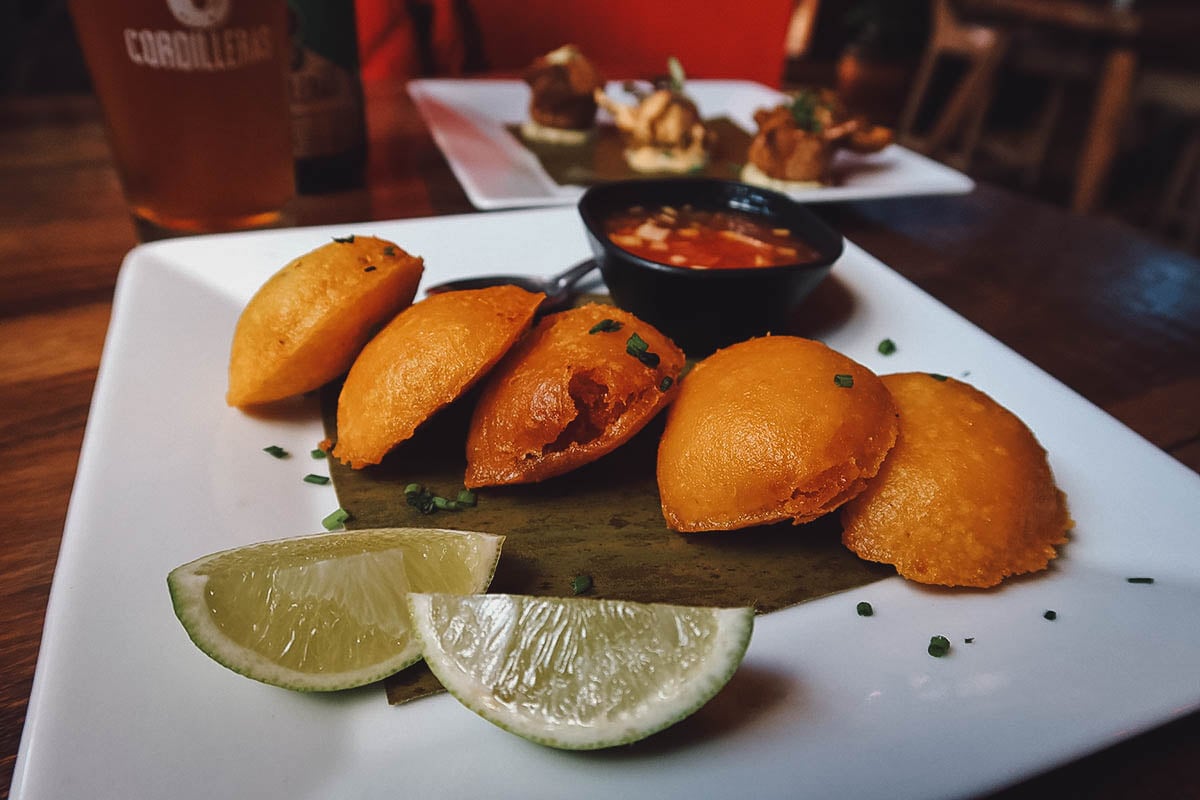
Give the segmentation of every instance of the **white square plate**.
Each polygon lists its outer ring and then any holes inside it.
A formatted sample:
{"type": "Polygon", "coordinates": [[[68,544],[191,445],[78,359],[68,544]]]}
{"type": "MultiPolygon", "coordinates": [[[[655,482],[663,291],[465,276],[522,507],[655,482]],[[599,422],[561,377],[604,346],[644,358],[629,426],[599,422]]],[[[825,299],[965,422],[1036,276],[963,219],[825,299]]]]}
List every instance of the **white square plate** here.
{"type": "MultiPolygon", "coordinates": [[[[471,80],[431,79],[410,81],[408,91],[472,204],[481,209],[573,204],[581,197],[584,187],[558,185],[541,166],[537,158],[505,127],[526,120],[530,92],[524,82],[513,80],[471,80]]],[[[898,145],[892,145],[873,155],[856,155],[844,151],[837,156],[845,162],[845,181],[840,185],[796,190],[790,196],[808,203],[922,195],[968,193],[975,183],[964,174],[898,145]]],[[[754,110],[779,103],[784,95],[761,84],[745,81],[689,80],[688,91],[706,117],[727,116],[748,132],[755,131],[754,110]]],[[[625,96],[618,82],[608,88],[617,99],[625,96]]]]}
{"type": "Polygon", "coordinates": [[[743,665],[724,692],[689,720],[636,746],[609,751],[570,754],[533,745],[487,724],[444,694],[391,708],[378,685],[336,695],[305,695],[263,685],[223,669],[193,646],[173,614],[164,579],[170,569],[201,555],[242,544],[321,530],[320,520],[337,505],[332,487],[303,483],[305,473],[323,471],[307,454],[323,435],[314,400],[265,416],[250,416],[223,404],[227,359],[234,323],[253,290],[290,258],[346,233],[383,235],[428,260],[424,284],[468,274],[519,270],[542,275],[587,256],[583,228],[573,209],[549,209],[179,239],[136,248],[123,267],[56,571],[12,794],[16,800],[77,798],[328,798],[332,797],[663,798],[722,797],[936,798],[968,795],[1002,786],[1176,717],[1200,706],[1200,637],[1193,635],[1200,604],[1200,478],[851,244],[832,272],[855,300],[848,320],[822,334],[829,344],[879,372],[922,370],[964,376],[1021,415],[1045,445],[1078,525],[1050,571],[987,591],[937,591],[893,578],[761,617],[743,665]],[[925,653],[931,635],[949,636],[954,648],[942,659],[925,653]],[[294,454],[277,461],[261,451],[274,443],[294,454]],[[899,346],[889,358],[875,348],[887,336],[899,346]],[[857,617],[856,602],[871,601],[875,616],[857,617]],[[1129,584],[1128,576],[1152,576],[1153,585],[1129,584]]]}

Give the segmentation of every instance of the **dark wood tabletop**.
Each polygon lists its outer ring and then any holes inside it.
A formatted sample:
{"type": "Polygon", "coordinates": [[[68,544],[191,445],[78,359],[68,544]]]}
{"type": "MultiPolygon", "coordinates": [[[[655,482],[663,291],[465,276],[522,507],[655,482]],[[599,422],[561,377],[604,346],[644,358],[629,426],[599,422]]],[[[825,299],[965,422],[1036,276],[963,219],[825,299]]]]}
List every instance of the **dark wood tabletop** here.
{"type": "MultiPolygon", "coordinates": [[[[51,582],[121,259],[137,243],[109,155],[97,105],[89,96],[0,99],[0,441],[5,479],[0,499],[0,577],[0,791],[8,792],[28,701],[51,582]]],[[[1113,222],[1074,214],[985,184],[967,196],[867,201],[820,208],[850,238],[942,301],[1193,469],[1200,472],[1200,262],[1113,222]]],[[[470,205],[399,83],[368,86],[370,147],[369,184],[361,191],[301,198],[292,209],[297,225],[470,212],[470,205]]],[[[1003,792],[997,797],[1200,798],[1200,714],[1195,713],[1003,792]]]]}

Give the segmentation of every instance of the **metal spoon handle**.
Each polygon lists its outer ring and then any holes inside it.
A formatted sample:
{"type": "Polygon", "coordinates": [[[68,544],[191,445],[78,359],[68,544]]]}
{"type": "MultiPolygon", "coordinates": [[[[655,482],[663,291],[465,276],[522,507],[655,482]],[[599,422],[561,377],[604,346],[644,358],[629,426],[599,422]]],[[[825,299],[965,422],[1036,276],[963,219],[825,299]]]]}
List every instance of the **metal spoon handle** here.
{"type": "Polygon", "coordinates": [[[548,281],[552,289],[551,294],[556,295],[567,291],[576,283],[595,269],[598,265],[594,259],[590,258],[578,263],[562,273],[552,277],[548,281]]]}

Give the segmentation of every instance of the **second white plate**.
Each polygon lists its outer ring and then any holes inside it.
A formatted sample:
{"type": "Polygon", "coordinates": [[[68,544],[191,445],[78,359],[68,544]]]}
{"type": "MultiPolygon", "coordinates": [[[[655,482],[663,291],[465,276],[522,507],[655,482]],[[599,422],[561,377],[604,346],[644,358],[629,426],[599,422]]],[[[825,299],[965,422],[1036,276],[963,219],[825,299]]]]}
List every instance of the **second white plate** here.
{"type": "MultiPolygon", "coordinates": [[[[505,126],[522,122],[527,116],[530,89],[518,80],[482,80],[429,79],[410,81],[408,91],[472,204],[481,209],[574,204],[585,187],[557,184],[542,167],[538,160],[505,126]]],[[[838,154],[840,158],[853,162],[841,171],[846,177],[841,185],[798,190],[790,195],[805,202],[831,202],[918,195],[967,193],[973,189],[974,182],[960,172],[900,146],[895,144],[873,155],[838,154]]],[[[727,116],[750,133],[755,130],[754,110],[779,103],[784,95],[761,84],[745,81],[696,80],[688,82],[688,91],[706,117],[727,116]]],[[[625,96],[616,82],[608,88],[615,98],[625,96]]]]}

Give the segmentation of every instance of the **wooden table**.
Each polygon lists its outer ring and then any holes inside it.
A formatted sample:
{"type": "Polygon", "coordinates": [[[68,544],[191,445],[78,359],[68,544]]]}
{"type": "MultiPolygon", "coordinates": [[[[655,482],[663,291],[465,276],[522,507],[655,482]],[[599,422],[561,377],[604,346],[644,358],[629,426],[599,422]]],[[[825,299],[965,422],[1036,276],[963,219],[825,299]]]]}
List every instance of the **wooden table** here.
{"type": "MultiPolygon", "coordinates": [[[[121,258],[136,243],[106,147],[96,105],[89,97],[0,100],[0,405],[4,412],[0,436],[5,477],[0,516],[7,523],[0,541],[0,676],[0,789],[7,795],[34,671],[46,604],[121,258]]],[[[1193,468],[1200,466],[1200,263],[1116,225],[1068,213],[983,185],[971,196],[862,202],[822,210],[850,237],[941,300],[1193,468]]],[[[302,199],[293,210],[299,223],[341,222],[467,212],[471,207],[399,84],[370,86],[371,178],[365,191],[302,199]]],[[[1042,789],[1048,796],[1103,798],[1200,798],[1200,714],[1194,714],[998,795],[1016,799],[1042,789]]]]}

